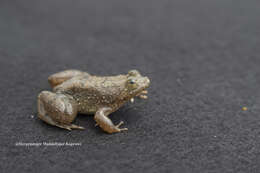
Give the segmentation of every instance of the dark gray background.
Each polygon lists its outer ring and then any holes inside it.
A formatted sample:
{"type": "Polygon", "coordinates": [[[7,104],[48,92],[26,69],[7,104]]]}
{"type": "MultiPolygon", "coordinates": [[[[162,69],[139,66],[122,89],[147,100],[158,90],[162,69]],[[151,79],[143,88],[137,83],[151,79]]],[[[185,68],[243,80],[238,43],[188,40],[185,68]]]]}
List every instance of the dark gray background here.
{"type": "Polygon", "coordinates": [[[260,9],[260,0],[112,0],[23,0],[0,0],[0,7],[0,111],[1,169],[5,172],[99,172],[179,172],[183,173],[236,172],[260,172],[260,167],[260,113],[260,96],[259,92],[260,82],[260,9]],[[143,74],[149,76],[152,82],[149,91],[149,99],[145,101],[138,100],[133,104],[126,105],[110,117],[116,124],[121,120],[125,121],[128,132],[111,135],[103,133],[95,124],[92,116],[79,115],[75,123],[86,127],[85,131],[67,131],[47,125],[37,118],[36,97],[41,90],[51,90],[46,79],[51,74],[69,68],[74,68],[87,71],[92,74],[101,75],[114,75],[126,72],[131,69],[138,69],[143,74]],[[82,142],[82,147],[16,147],[15,142],[82,142]],[[248,107],[248,111],[242,111],[243,106],[248,107]]]}

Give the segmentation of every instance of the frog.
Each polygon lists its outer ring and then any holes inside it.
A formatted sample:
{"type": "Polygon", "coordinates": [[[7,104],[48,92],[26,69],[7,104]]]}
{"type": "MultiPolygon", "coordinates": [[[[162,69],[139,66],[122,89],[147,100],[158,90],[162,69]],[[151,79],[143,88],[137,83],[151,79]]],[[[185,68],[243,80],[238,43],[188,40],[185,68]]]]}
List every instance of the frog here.
{"type": "Polygon", "coordinates": [[[116,126],[109,117],[109,115],[116,111],[128,102],[134,102],[134,98],[148,99],[148,93],[147,89],[150,84],[150,79],[146,76],[142,76],[138,70],[130,70],[127,74],[123,74],[107,76],[92,75],[86,72],[74,69],[70,69],[64,71],[58,72],[49,76],[48,81],[53,91],[41,91],[38,96],[37,102],[38,118],[42,120],[46,123],[63,129],[72,130],[76,129],[83,130],[86,128],[73,124],[73,122],[78,114],[93,115],[96,122],[96,126],[99,126],[103,131],[111,134],[128,130],[126,127],[122,128],[120,127],[125,123],[121,120],[116,126]]]}

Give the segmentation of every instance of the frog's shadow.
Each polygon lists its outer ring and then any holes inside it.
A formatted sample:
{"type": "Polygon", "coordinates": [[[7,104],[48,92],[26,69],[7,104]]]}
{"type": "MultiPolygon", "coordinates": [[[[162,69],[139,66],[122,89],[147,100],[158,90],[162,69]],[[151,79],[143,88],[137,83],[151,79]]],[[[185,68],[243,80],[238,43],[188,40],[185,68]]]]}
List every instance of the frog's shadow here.
{"type": "MultiPolygon", "coordinates": [[[[123,123],[125,124],[121,126],[124,127],[130,128],[134,126],[133,122],[138,122],[139,118],[140,120],[141,113],[137,111],[134,107],[127,105],[120,108],[120,109],[113,113],[109,115],[109,117],[112,121],[114,124],[118,124],[121,121],[125,122],[123,123]]],[[[73,123],[74,124],[82,126],[86,129],[91,129],[97,133],[100,134],[104,134],[104,132],[102,130],[102,129],[96,127],[96,123],[94,119],[94,115],[88,115],[78,113],[73,123]]],[[[54,128],[58,130],[65,130],[54,126],[52,126],[37,118],[38,121],[36,122],[42,127],[50,128],[54,128]]]]}

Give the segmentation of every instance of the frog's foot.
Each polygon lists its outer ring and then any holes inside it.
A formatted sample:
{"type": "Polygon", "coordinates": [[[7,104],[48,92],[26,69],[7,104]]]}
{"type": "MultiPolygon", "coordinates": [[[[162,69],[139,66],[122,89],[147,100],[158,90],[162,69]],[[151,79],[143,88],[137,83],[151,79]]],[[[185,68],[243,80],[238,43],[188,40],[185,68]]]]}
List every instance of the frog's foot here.
{"type": "Polygon", "coordinates": [[[148,99],[148,95],[147,97],[148,91],[146,90],[144,90],[139,94],[136,96],[142,99],[148,99]]]}
{"type": "Polygon", "coordinates": [[[108,118],[108,116],[112,111],[112,109],[108,107],[102,107],[104,108],[100,108],[96,113],[94,118],[97,123],[105,132],[110,133],[114,133],[124,131],[128,130],[126,129],[128,128],[118,128],[123,124],[122,120],[118,125],[114,125],[112,121],[108,118]]]}
{"type": "MultiPolygon", "coordinates": [[[[121,120],[120,123],[115,126],[118,128],[125,123],[123,121],[122,122],[121,120]]],[[[121,128],[120,131],[124,131],[128,130],[128,128],[121,128]]]]}
{"type": "MultiPolygon", "coordinates": [[[[115,126],[118,128],[125,123],[122,121],[117,125],[115,126]]],[[[128,130],[128,128],[123,128],[119,130],[122,130],[120,131],[128,130]]],[[[99,125],[96,123],[95,126],[96,127],[99,125]]]]}
{"type": "Polygon", "coordinates": [[[72,98],[63,94],[58,94],[47,91],[44,91],[39,94],[38,99],[38,117],[42,120],[51,125],[52,125],[69,130],[74,129],[83,129],[85,128],[72,124],[71,124],[74,120],[77,114],[77,106],[75,100],[72,98]]]}
{"type": "Polygon", "coordinates": [[[64,124],[56,124],[56,126],[61,128],[66,129],[72,131],[70,130],[75,129],[83,130],[86,128],[76,125],[72,124],[68,125],[64,124]]]}
{"type": "MultiPolygon", "coordinates": [[[[143,90],[142,92],[135,96],[141,99],[148,99],[148,96],[145,94],[148,94],[148,91],[147,90],[143,90]]],[[[134,103],[134,98],[131,98],[130,101],[132,103],[134,103]]]]}

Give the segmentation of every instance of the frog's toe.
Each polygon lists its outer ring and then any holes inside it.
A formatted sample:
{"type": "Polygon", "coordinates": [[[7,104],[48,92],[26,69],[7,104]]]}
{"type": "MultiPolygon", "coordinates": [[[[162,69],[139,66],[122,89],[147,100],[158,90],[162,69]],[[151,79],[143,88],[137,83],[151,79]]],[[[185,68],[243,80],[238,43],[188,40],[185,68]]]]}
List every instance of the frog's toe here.
{"type": "Polygon", "coordinates": [[[148,96],[146,95],[139,95],[139,98],[144,99],[148,99],[148,96]]]}
{"type": "Polygon", "coordinates": [[[146,90],[144,90],[140,93],[144,94],[148,94],[148,91],[146,90]]]}
{"type": "Polygon", "coordinates": [[[125,123],[123,121],[122,122],[121,120],[120,123],[115,126],[118,128],[125,123]]]}
{"type": "Polygon", "coordinates": [[[70,125],[64,124],[57,124],[55,125],[61,128],[66,129],[70,131],[73,129],[83,130],[86,128],[77,125],[71,124],[70,125]]]}
{"type": "Polygon", "coordinates": [[[147,97],[148,91],[146,90],[144,90],[139,94],[136,96],[139,97],[141,99],[148,99],[148,95],[147,97]]]}
{"type": "Polygon", "coordinates": [[[118,128],[125,123],[123,121],[122,122],[121,120],[120,123],[115,126],[117,128],[118,132],[125,131],[129,130],[127,129],[129,128],[118,128]]]}
{"type": "Polygon", "coordinates": [[[56,124],[56,126],[70,131],[72,130],[70,126],[68,125],[66,125],[56,124]]]}
{"type": "Polygon", "coordinates": [[[72,130],[73,129],[85,130],[85,128],[84,127],[72,124],[70,125],[72,130]]]}
{"type": "Polygon", "coordinates": [[[119,128],[119,132],[123,131],[127,131],[129,129],[127,128],[119,128]]]}

